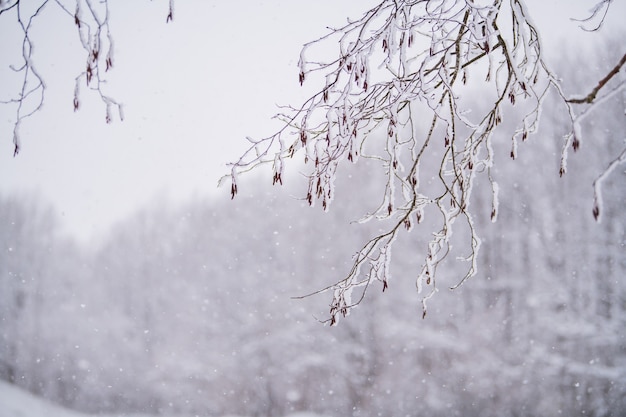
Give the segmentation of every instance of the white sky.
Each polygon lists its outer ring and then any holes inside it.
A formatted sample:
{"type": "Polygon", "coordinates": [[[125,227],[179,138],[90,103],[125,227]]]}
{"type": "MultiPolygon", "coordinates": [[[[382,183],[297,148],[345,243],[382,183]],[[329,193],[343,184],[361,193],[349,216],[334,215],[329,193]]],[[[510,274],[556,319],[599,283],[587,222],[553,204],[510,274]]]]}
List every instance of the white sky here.
{"type": "MultiPolygon", "coordinates": [[[[325,26],[339,26],[349,16],[358,17],[377,0],[356,0],[176,1],[175,21],[166,25],[167,1],[136,1],[110,0],[111,22],[115,44],[114,70],[108,74],[107,92],[125,106],[125,121],[105,124],[104,104],[83,88],[81,109],[74,114],[72,104],[75,77],[84,67],[73,22],[53,4],[34,26],[35,61],[48,85],[43,111],[25,121],[21,133],[21,154],[13,158],[12,129],[14,109],[0,105],[0,193],[40,193],[57,208],[68,231],[83,240],[95,238],[116,221],[163,195],[174,201],[196,195],[206,198],[230,198],[228,188],[216,189],[218,177],[228,172],[225,163],[236,159],[246,146],[245,136],[259,137],[269,134],[278,124],[270,119],[277,111],[277,104],[299,104],[315,86],[299,88],[297,62],[302,44],[326,33],[325,26]]],[[[568,17],[583,17],[596,0],[533,0],[528,2],[534,20],[542,31],[544,46],[555,49],[563,42],[593,42],[599,36],[581,32],[568,17]]],[[[7,60],[19,45],[18,34],[10,24],[13,15],[0,15],[0,100],[8,99],[8,91],[15,91],[15,80],[10,77],[7,60]]],[[[621,16],[626,16],[625,1],[614,4],[606,23],[607,30],[623,25],[621,16]]]]}

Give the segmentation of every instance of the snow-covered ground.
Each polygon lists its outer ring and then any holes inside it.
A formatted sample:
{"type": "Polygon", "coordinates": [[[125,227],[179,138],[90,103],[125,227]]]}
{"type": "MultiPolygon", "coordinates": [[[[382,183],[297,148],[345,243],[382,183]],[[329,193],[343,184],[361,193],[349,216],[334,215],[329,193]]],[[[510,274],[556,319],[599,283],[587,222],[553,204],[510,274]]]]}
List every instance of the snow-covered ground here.
{"type": "MultiPolygon", "coordinates": [[[[1,380],[0,382],[0,417],[87,417],[89,415],[66,409],[18,388],[1,380]]],[[[99,414],[98,417],[152,417],[148,415],[131,414],[133,415],[123,414],[103,415],[99,414]]],[[[286,417],[325,417],[310,413],[303,412],[290,415],[286,417]]],[[[229,416],[223,417],[244,417],[242,416],[229,416]]]]}

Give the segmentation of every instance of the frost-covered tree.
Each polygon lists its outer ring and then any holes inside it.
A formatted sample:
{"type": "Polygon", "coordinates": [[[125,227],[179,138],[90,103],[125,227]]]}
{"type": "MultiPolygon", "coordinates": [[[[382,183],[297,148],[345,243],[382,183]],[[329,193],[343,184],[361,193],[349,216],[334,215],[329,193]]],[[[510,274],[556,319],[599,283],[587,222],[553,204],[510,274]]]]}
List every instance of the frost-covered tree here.
{"type": "MultiPolygon", "coordinates": [[[[498,216],[498,183],[493,173],[496,160],[493,143],[509,136],[511,159],[518,157],[518,145],[538,130],[545,99],[554,94],[569,122],[562,134],[561,158],[554,174],[566,175],[569,150],[577,151],[582,144],[582,121],[592,118],[595,110],[623,90],[625,82],[620,73],[626,63],[626,55],[620,56],[599,76],[592,89],[572,96],[552,68],[547,64],[540,34],[523,0],[496,1],[434,0],[384,0],[362,15],[303,46],[299,61],[299,84],[312,80],[319,86],[311,97],[298,107],[289,107],[277,116],[283,122],[279,131],[260,139],[249,138],[250,148],[230,166],[231,196],[238,194],[238,175],[264,164],[271,164],[274,183],[282,184],[287,160],[301,154],[305,164],[308,184],[305,200],[312,206],[318,200],[327,211],[335,195],[335,178],[342,165],[365,157],[379,162],[387,181],[376,206],[359,221],[364,222],[374,219],[381,221],[383,232],[372,237],[356,252],[352,266],[344,278],[319,292],[333,291],[329,320],[332,325],[360,302],[369,287],[378,280],[383,291],[389,286],[392,245],[403,229],[410,230],[430,217],[427,227],[433,227],[431,239],[423,250],[424,262],[415,275],[417,291],[423,294],[423,314],[426,315],[426,302],[437,290],[437,276],[443,260],[451,255],[467,263],[466,272],[448,286],[455,289],[477,273],[477,259],[481,243],[474,219],[478,214],[471,204],[474,185],[491,189],[491,206],[485,215],[495,221],[498,216]],[[315,48],[336,41],[336,54],[326,58],[315,48]],[[461,234],[462,247],[453,247],[452,233],[461,234]],[[511,132],[503,127],[504,113],[515,127],[511,132]]],[[[626,149],[619,152],[593,183],[593,216],[599,221],[602,214],[601,183],[626,157],[626,149]]],[[[597,1],[589,16],[581,21],[582,30],[598,31],[613,0],[597,1]]]]}

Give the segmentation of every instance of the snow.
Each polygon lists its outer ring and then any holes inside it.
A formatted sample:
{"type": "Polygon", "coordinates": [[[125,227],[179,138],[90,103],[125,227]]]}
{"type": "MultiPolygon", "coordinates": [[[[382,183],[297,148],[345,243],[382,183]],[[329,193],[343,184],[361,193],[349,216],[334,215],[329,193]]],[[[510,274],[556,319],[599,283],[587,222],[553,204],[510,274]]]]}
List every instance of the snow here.
{"type": "MultiPolygon", "coordinates": [[[[0,417],[86,417],[90,415],[70,410],[64,408],[14,386],[4,381],[0,381],[0,417]]],[[[152,417],[147,414],[98,414],[98,417],[152,417]]],[[[307,412],[297,412],[284,417],[330,417],[307,412]]],[[[235,415],[226,415],[222,417],[246,417],[235,415]]]]}
{"type": "Polygon", "coordinates": [[[80,417],[81,414],[57,406],[52,403],[37,397],[3,381],[0,381],[0,417],[38,417],[42,416],[53,417],[80,417]]]}

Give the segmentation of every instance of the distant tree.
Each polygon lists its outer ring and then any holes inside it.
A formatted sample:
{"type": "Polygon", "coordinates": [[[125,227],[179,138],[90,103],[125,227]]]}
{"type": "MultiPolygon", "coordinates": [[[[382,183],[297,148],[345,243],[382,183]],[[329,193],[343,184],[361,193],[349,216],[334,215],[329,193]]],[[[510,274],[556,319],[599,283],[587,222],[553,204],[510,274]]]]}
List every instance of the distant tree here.
{"type": "MultiPolygon", "coordinates": [[[[310,206],[318,200],[327,211],[335,194],[334,182],[339,166],[346,161],[356,163],[360,157],[379,161],[387,177],[384,191],[376,208],[360,221],[381,220],[385,231],[369,239],[356,253],[352,267],[344,278],[319,292],[333,291],[329,322],[333,324],[362,301],[365,293],[373,282],[380,281],[383,291],[387,288],[390,277],[391,248],[401,230],[423,222],[426,214],[439,217],[416,279],[417,291],[423,293],[423,316],[426,312],[426,302],[437,290],[437,268],[452,252],[470,265],[452,288],[458,287],[477,273],[477,256],[481,243],[474,222],[475,211],[470,205],[473,187],[479,177],[486,178],[492,193],[490,216],[494,222],[498,215],[498,185],[493,174],[495,160],[493,146],[496,134],[511,134],[510,158],[516,159],[519,144],[538,129],[543,103],[550,92],[557,96],[569,120],[569,130],[564,132],[559,175],[566,174],[569,149],[578,150],[582,141],[581,124],[593,111],[623,89],[625,81],[616,76],[626,63],[625,54],[598,80],[592,90],[580,96],[566,95],[561,81],[545,61],[540,36],[523,0],[498,1],[424,0],[383,0],[362,16],[303,46],[299,61],[299,84],[313,77],[322,87],[299,107],[290,107],[277,116],[283,123],[280,129],[268,137],[250,140],[251,146],[241,157],[230,165],[231,197],[238,193],[238,175],[263,164],[272,164],[273,183],[282,184],[286,160],[300,153],[309,169],[306,199],[310,206]],[[339,44],[338,53],[330,59],[312,58],[317,46],[334,40],[339,44]],[[465,253],[452,251],[451,236],[458,229],[468,229],[465,253]],[[511,133],[501,127],[504,109],[514,115],[516,128],[511,133]],[[423,183],[432,181],[439,185],[430,192],[424,190],[423,183]],[[471,91],[479,89],[482,103],[478,107],[471,91]],[[361,289],[358,295],[351,295],[356,287],[361,289]]],[[[626,160],[625,148],[597,178],[594,184],[593,216],[599,221],[601,214],[601,182],[618,165],[626,160]]],[[[597,31],[602,24],[612,0],[598,1],[588,18],[581,20],[582,30],[597,31]]]]}

